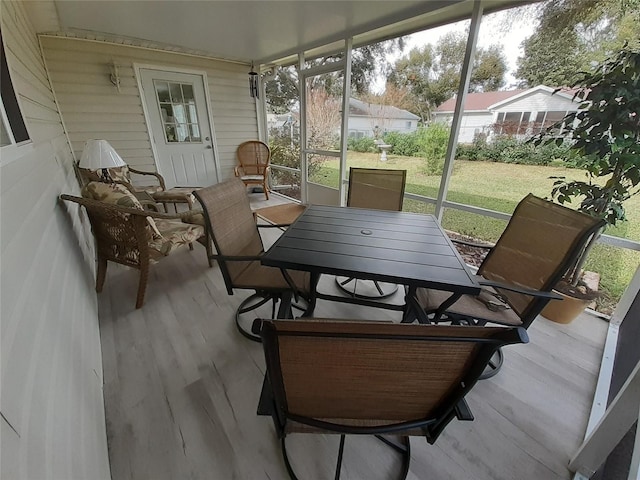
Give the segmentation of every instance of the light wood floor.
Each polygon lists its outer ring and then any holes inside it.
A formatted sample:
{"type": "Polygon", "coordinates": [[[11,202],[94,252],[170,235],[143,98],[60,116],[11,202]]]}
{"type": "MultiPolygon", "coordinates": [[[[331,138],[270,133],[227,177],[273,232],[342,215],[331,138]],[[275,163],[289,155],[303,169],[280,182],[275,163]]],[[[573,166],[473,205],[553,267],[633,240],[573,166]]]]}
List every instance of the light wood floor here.
{"type": "MultiPolygon", "coordinates": [[[[271,419],[255,415],[265,366],[260,345],[243,338],[235,329],[233,313],[247,292],[228,296],[218,268],[208,268],[203,247],[196,245],[193,251],[178,252],[152,267],[144,308],[134,310],[137,272],[110,263],[104,290],[99,297],[101,334],[105,383],[104,388],[110,461],[113,479],[287,479],[271,419]]],[[[537,480],[570,479],[567,463],[582,439],[585,430],[607,327],[606,322],[586,314],[567,327],[539,318],[529,330],[530,344],[505,348],[505,366],[495,378],[479,382],[467,399],[476,418],[475,422],[452,422],[433,447],[420,437],[413,437],[410,479],[537,480]]],[[[331,479],[338,446],[338,436],[292,435],[287,441],[300,480],[331,479]]],[[[343,479],[389,478],[398,461],[389,449],[366,437],[349,437],[346,444],[343,479]]],[[[397,319],[397,313],[319,301],[316,316],[397,319]]],[[[322,278],[321,287],[327,291],[335,288],[331,278],[322,278]]]]}

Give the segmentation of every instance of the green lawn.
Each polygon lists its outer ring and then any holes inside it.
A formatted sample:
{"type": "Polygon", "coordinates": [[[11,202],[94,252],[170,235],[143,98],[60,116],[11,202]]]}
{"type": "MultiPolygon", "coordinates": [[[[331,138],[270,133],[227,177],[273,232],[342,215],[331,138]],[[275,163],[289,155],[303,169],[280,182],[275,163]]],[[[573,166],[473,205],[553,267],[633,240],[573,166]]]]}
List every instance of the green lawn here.
{"type": "MultiPolygon", "coordinates": [[[[564,176],[574,179],[584,179],[584,171],[559,167],[534,166],[484,162],[459,161],[455,162],[447,199],[454,202],[464,203],[510,214],[521,199],[529,193],[542,197],[549,196],[553,182],[550,176],[564,176]]],[[[619,299],[640,263],[640,253],[598,244],[587,259],[586,268],[601,273],[601,288],[605,294],[615,300],[619,299]]],[[[389,155],[386,163],[379,162],[379,154],[350,152],[348,154],[348,166],[378,168],[395,168],[408,170],[406,192],[436,198],[441,177],[425,175],[422,171],[423,159],[389,155]]],[[[465,212],[449,209],[444,213],[443,226],[447,229],[484,240],[494,241],[500,236],[506,222],[465,212]]],[[[616,227],[607,229],[608,234],[640,241],[640,195],[632,198],[625,204],[628,220],[616,227]]],[[[323,162],[311,181],[337,188],[339,179],[338,160],[332,160],[323,162]]],[[[433,206],[407,199],[403,210],[424,213],[433,213],[433,206]]]]}

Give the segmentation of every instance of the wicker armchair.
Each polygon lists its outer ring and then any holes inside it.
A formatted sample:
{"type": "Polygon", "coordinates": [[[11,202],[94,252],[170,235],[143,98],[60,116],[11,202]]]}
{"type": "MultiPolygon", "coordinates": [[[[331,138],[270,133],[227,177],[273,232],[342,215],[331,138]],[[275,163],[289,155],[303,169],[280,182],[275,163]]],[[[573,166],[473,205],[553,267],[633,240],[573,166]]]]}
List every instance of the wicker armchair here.
{"type": "MultiPolygon", "coordinates": [[[[418,301],[435,322],[451,322],[462,325],[476,325],[495,324],[528,328],[548,302],[559,297],[550,292],[583,251],[588,241],[605,223],[601,220],[528,194],[517,206],[510,221],[495,246],[473,245],[491,249],[476,273],[482,289],[480,296],[463,295],[456,299],[450,299],[450,293],[428,289],[418,289],[417,294],[418,301]]],[[[484,379],[497,373],[503,362],[502,352],[498,351],[498,359],[490,363],[491,370],[485,373],[484,379]]]]}
{"type": "Polygon", "coordinates": [[[165,212],[168,212],[167,204],[186,203],[190,211],[193,208],[195,200],[192,194],[194,187],[175,187],[167,189],[162,175],[156,172],[150,172],[135,169],[127,165],[120,167],[115,167],[99,170],[93,170],[76,166],[76,170],[83,188],[89,183],[95,181],[111,183],[110,182],[119,183],[125,185],[132,193],[141,198],[147,197],[155,202],[163,205],[165,212]],[[132,183],[131,174],[143,176],[154,176],[157,184],[153,185],[137,186],[132,183]]]}
{"type": "MultiPolygon", "coordinates": [[[[150,264],[157,262],[174,251],[179,247],[189,245],[198,239],[208,249],[209,242],[202,226],[183,222],[182,219],[188,219],[197,212],[193,211],[175,215],[171,214],[151,212],[134,203],[130,206],[63,194],[59,198],[85,207],[96,243],[97,263],[96,290],[99,294],[103,290],[108,261],[114,262],[140,270],[136,302],[136,309],[143,306],[149,272],[150,264]]],[[[118,185],[110,184],[117,189],[118,185]]]]}
{"type": "MultiPolygon", "coordinates": [[[[393,211],[402,211],[406,181],[406,170],[375,169],[365,168],[352,168],[349,173],[349,184],[347,202],[348,207],[362,208],[393,211]]],[[[385,298],[396,292],[398,288],[397,284],[385,283],[369,280],[361,280],[351,277],[336,277],[336,282],[339,288],[353,297],[366,298],[385,298]]]]}
{"type": "MultiPolygon", "coordinates": [[[[306,272],[281,270],[277,268],[263,266],[260,262],[264,249],[255,219],[252,213],[243,183],[236,177],[216,185],[197,190],[194,194],[202,205],[208,233],[218,253],[208,258],[218,261],[229,295],[233,295],[234,289],[254,290],[255,292],[240,304],[235,315],[236,325],[240,333],[251,340],[259,341],[259,337],[251,334],[251,324],[243,325],[245,319],[241,319],[241,315],[255,309],[269,301],[273,302],[272,316],[275,316],[276,301],[280,301],[280,315],[288,315],[292,295],[308,300],[310,289],[310,274],[306,272]]],[[[260,225],[260,227],[268,227],[273,225],[260,225]]]]}
{"type": "Polygon", "coordinates": [[[339,478],[346,435],[374,435],[402,455],[403,465],[401,478],[406,478],[409,469],[410,455],[409,436],[423,436],[432,445],[452,419],[473,421],[473,416],[464,398],[474,386],[491,356],[500,346],[528,342],[526,331],[521,328],[412,325],[394,323],[306,319],[301,321],[254,321],[253,329],[262,336],[266,362],[266,371],[257,414],[271,416],[279,438],[286,468],[292,480],[297,478],[287,452],[285,440],[290,433],[341,434],[335,478],[339,478]],[[394,442],[381,434],[399,435],[401,442],[394,442]]]}
{"type": "Polygon", "coordinates": [[[239,145],[236,152],[237,158],[239,165],[236,166],[234,172],[236,177],[240,178],[245,185],[261,185],[264,191],[267,201],[269,198],[269,188],[268,184],[271,154],[269,146],[266,143],[256,140],[247,141],[239,145]]]}

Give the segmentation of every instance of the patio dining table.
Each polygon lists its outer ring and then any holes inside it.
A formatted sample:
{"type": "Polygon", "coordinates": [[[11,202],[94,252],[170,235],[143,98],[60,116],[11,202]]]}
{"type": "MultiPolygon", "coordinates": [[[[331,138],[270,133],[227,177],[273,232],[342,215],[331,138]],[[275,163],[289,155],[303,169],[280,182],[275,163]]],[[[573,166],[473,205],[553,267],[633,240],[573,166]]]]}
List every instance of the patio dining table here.
{"type": "Polygon", "coordinates": [[[480,287],[446,234],[434,216],[404,212],[374,210],[346,207],[312,205],[292,224],[261,258],[264,265],[286,269],[307,271],[311,273],[311,298],[305,315],[312,315],[317,299],[322,299],[404,311],[403,320],[410,321],[416,318],[421,322],[428,323],[427,315],[417,302],[416,290],[422,287],[446,291],[453,293],[445,303],[453,302],[462,294],[480,294],[480,287]],[[318,292],[317,285],[322,274],[331,274],[405,285],[405,305],[400,305],[346,296],[337,296],[318,292]]]}

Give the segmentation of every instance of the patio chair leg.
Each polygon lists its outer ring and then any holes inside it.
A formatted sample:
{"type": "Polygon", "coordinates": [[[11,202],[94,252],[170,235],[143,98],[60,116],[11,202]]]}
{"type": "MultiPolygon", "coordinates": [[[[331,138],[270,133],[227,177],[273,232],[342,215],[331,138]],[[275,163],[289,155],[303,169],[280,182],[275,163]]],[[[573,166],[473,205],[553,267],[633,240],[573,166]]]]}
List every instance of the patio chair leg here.
{"type": "Polygon", "coordinates": [[[410,442],[410,437],[404,435],[400,437],[399,441],[392,440],[391,438],[380,435],[374,435],[378,439],[395,450],[402,455],[402,468],[400,478],[398,479],[402,480],[406,479],[410,466],[411,455],[410,442]]]}
{"type": "Polygon", "coordinates": [[[345,438],[345,434],[341,434],[340,438],[340,442],[337,462],[335,476],[335,480],[339,480],[341,471],[341,468],[344,450],[345,438]]]}
{"type": "Polygon", "coordinates": [[[107,266],[107,259],[103,257],[99,256],[97,264],[96,287],[96,292],[99,293],[102,291],[104,284],[106,276],[107,266]]]}
{"type": "Polygon", "coordinates": [[[251,334],[250,327],[247,329],[240,323],[240,315],[258,308],[273,299],[273,295],[265,295],[261,293],[254,293],[241,303],[236,311],[235,318],[236,327],[241,334],[246,338],[255,342],[261,343],[261,337],[258,335],[251,334]],[[256,303],[256,299],[259,299],[256,303]]]}
{"type": "Polygon", "coordinates": [[[494,353],[481,376],[480,375],[479,380],[482,380],[490,378],[496,375],[502,367],[504,359],[502,349],[500,348],[494,353]]]}
{"type": "Polygon", "coordinates": [[[136,308],[137,309],[141,308],[144,304],[144,300],[149,273],[149,266],[148,262],[142,262],[140,269],[140,275],[137,295],[136,308]]]}

